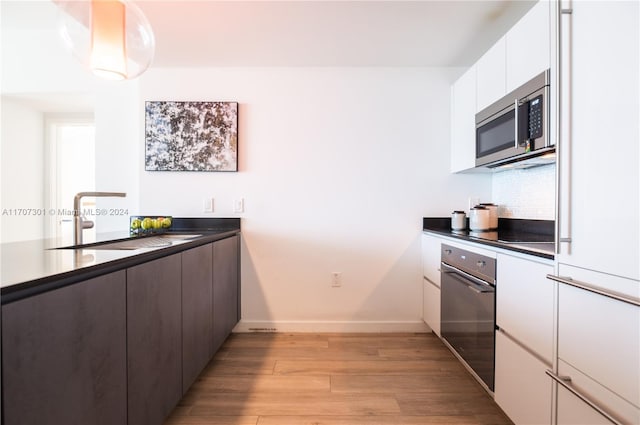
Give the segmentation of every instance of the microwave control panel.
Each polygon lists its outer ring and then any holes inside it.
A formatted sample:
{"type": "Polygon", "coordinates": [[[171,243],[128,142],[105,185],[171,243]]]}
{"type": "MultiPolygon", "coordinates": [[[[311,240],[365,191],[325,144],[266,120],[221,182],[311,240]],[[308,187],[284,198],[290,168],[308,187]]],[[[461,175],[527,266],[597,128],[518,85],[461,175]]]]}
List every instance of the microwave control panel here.
{"type": "Polygon", "coordinates": [[[542,137],[543,133],[543,121],[542,117],[543,113],[543,108],[542,101],[543,103],[542,95],[541,95],[529,101],[529,111],[528,115],[529,119],[529,139],[532,140],[542,137]]]}

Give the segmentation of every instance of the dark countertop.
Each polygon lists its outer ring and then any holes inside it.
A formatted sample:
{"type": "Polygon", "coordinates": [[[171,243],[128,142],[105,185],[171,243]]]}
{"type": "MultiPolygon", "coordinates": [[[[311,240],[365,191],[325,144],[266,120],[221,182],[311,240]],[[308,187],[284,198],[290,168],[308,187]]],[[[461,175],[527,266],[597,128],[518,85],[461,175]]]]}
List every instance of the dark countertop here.
{"type": "Polygon", "coordinates": [[[200,235],[189,239],[176,242],[166,246],[121,250],[94,249],[105,242],[138,239],[142,237],[131,237],[127,231],[97,234],[96,243],[84,245],[77,249],[54,249],[61,247],[57,239],[44,239],[0,244],[1,267],[0,272],[0,292],[3,304],[94,277],[189,249],[231,236],[240,232],[240,218],[174,218],[174,223],[169,234],[189,234],[200,235]]]}
{"type": "Polygon", "coordinates": [[[522,253],[553,260],[555,250],[554,221],[546,220],[508,219],[500,218],[497,230],[487,232],[455,231],[451,230],[451,218],[424,217],[423,222],[423,231],[438,235],[445,236],[522,253]]]}

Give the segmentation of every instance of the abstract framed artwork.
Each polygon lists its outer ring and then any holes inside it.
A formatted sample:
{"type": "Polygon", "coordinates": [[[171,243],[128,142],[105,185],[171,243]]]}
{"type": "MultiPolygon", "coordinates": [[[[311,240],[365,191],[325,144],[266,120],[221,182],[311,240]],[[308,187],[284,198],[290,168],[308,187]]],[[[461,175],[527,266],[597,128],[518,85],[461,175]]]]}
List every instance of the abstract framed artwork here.
{"type": "Polygon", "coordinates": [[[145,171],[238,171],[238,102],[199,102],[177,101],[147,101],[145,105],[145,171]]]}

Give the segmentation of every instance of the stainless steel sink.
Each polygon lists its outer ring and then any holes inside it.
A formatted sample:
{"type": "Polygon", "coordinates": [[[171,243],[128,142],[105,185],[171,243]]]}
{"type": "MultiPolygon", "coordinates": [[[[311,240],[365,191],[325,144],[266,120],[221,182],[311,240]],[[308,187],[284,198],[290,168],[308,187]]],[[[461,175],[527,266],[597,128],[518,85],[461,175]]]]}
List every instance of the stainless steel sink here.
{"type": "Polygon", "coordinates": [[[164,234],[160,235],[122,240],[111,242],[96,244],[81,245],[58,248],[56,249],[79,249],[102,250],[132,250],[148,248],[161,248],[183,243],[187,242],[203,235],[197,234],[164,234]]]}

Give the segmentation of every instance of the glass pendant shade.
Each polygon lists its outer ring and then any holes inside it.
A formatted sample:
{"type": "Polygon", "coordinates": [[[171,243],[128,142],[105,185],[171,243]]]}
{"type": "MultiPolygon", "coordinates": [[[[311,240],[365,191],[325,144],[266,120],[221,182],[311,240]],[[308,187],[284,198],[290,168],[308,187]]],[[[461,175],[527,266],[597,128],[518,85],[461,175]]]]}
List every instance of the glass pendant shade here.
{"type": "Polygon", "coordinates": [[[155,49],[155,40],[150,24],[139,8],[130,2],[119,0],[86,0],[57,2],[60,8],[59,25],[60,33],[67,46],[78,60],[96,75],[107,79],[118,80],[135,78],[144,72],[151,64],[155,49]]]}

